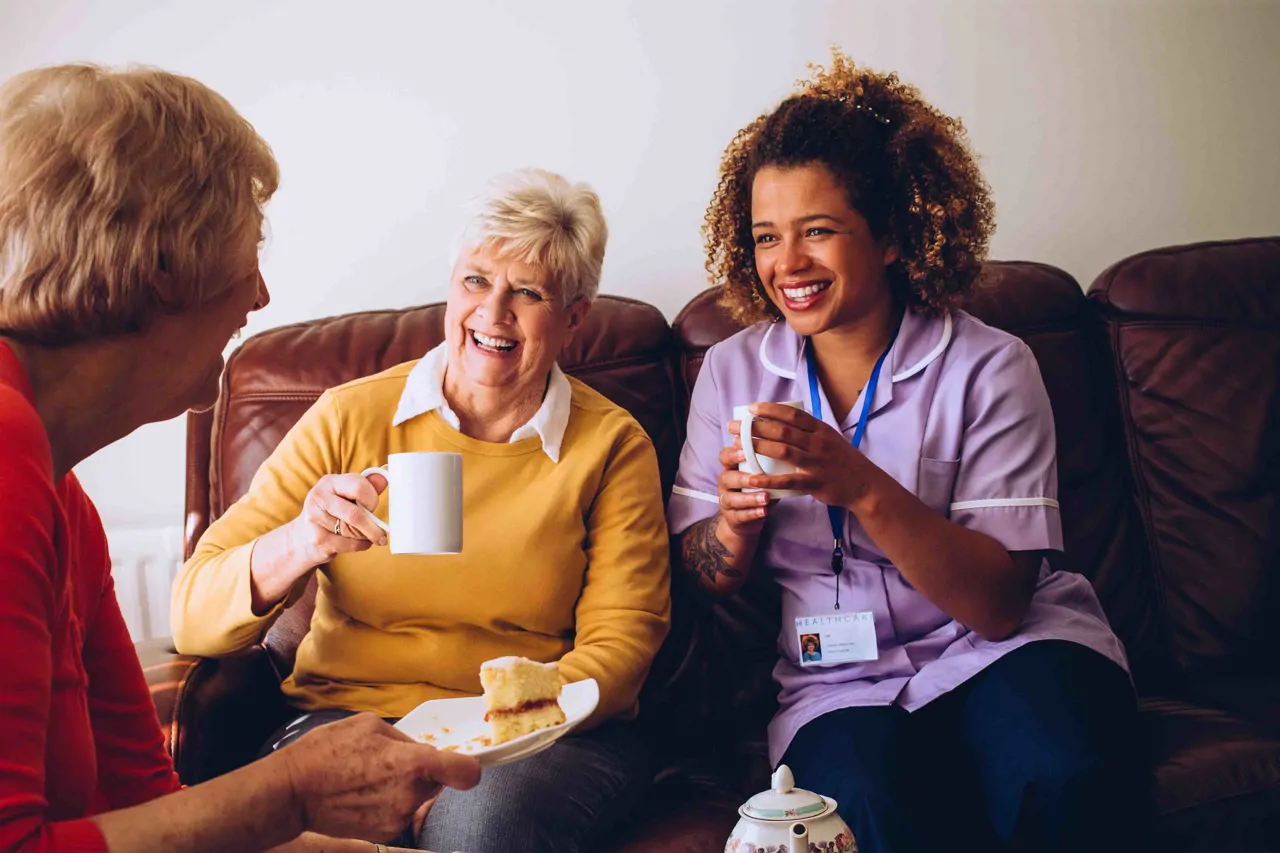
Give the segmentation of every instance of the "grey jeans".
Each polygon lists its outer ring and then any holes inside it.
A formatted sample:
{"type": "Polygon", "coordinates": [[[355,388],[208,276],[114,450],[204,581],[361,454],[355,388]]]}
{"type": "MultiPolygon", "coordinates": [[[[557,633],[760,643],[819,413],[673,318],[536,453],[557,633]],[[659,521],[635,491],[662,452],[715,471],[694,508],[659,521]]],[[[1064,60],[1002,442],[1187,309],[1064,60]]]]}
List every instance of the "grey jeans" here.
{"type": "MultiPolygon", "coordinates": [[[[610,848],[641,801],[651,780],[647,747],[632,725],[613,721],[585,734],[564,737],[542,753],[515,763],[485,770],[478,786],[470,791],[444,790],[429,815],[416,847],[441,853],[593,853],[610,848]]],[[[285,746],[316,727],[352,715],[350,711],[330,710],[303,714],[276,732],[263,747],[264,754],[285,746]]],[[[407,833],[395,842],[398,846],[414,846],[407,833]]]]}

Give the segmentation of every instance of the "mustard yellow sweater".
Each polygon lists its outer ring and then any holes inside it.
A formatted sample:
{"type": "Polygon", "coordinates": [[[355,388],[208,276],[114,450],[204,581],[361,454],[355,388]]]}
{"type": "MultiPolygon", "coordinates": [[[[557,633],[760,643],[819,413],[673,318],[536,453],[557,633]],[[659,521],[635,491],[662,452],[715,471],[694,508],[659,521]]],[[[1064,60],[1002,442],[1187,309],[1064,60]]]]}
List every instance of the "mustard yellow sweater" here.
{"type": "MultiPolygon", "coordinates": [[[[402,451],[447,451],[463,453],[464,543],[460,556],[393,556],[384,546],[338,557],[320,569],[315,615],[283,689],[293,704],[305,709],[345,708],[399,718],[425,700],[480,694],[479,667],[484,660],[514,654],[545,662],[558,660],[565,682],[595,678],[602,698],[591,723],[632,712],[644,678],[669,626],[669,552],[655,451],[649,438],[627,412],[572,378],[572,407],[558,462],[550,461],[537,437],[506,445],[467,438],[433,412],[391,426],[412,362],[326,392],[287,435],[257,473],[247,494],[210,527],[174,583],[172,625],[177,650],[189,654],[220,656],[256,643],[285,605],[301,594],[306,578],[273,610],[260,618],[251,612],[250,557],[256,538],[296,518],[307,493],[324,474],[360,471],[402,451]]],[[[387,493],[375,513],[386,520],[387,493]]]]}

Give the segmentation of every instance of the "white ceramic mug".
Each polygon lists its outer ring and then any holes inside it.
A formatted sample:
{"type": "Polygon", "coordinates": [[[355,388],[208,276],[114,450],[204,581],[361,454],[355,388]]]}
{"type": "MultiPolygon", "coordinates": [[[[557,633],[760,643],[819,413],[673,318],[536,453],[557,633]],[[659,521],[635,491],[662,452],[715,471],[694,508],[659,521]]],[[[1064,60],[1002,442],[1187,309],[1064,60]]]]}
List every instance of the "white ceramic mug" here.
{"type": "Polygon", "coordinates": [[[424,555],[461,553],[463,541],[462,496],[462,458],[460,453],[436,452],[407,452],[389,454],[387,467],[372,467],[360,472],[366,477],[373,473],[380,474],[388,480],[388,524],[374,516],[375,523],[389,535],[391,553],[424,555]]]}
{"type": "MultiPolygon", "coordinates": [[[[740,437],[745,460],[739,464],[738,470],[749,474],[778,475],[792,473],[798,469],[792,463],[759,454],[755,451],[752,433],[752,423],[756,418],[749,412],[747,404],[734,407],[733,417],[740,422],[740,437]]],[[[800,496],[805,492],[789,490],[772,489],[767,491],[770,497],[776,499],[800,496]]],[[[781,402],[777,404],[804,410],[803,400],[781,402]]],[[[745,492],[756,492],[760,489],[744,489],[745,492]]]]}

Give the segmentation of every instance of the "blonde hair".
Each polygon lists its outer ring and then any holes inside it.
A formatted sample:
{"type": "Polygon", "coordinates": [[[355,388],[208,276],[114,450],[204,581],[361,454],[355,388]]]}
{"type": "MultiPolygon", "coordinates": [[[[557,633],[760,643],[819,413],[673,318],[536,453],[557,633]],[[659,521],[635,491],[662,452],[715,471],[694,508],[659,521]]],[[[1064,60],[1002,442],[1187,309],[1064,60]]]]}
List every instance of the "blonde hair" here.
{"type": "Polygon", "coordinates": [[[218,297],[234,280],[225,266],[261,238],[263,207],[279,186],[278,166],[267,144],[224,98],[197,81],[155,69],[139,68],[117,71],[86,64],[46,68],[19,74],[0,88],[0,334],[51,346],[140,330],[153,313],[189,310],[218,297]]]}
{"type": "Polygon", "coordinates": [[[570,304],[580,299],[594,300],[598,290],[608,233],[598,195],[585,183],[570,184],[563,176],[541,169],[523,169],[500,175],[491,180],[485,193],[474,201],[459,246],[491,250],[498,254],[543,269],[553,283],[557,284],[566,303],[570,304]]]}

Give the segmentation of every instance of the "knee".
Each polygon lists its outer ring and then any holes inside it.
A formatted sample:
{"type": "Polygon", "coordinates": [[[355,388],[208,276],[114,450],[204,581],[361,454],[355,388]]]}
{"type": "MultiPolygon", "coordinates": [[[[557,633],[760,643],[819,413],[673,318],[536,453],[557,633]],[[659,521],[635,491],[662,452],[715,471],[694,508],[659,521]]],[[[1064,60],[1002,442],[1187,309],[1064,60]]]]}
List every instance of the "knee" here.
{"type": "Polygon", "coordinates": [[[1140,812],[1145,804],[1142,793],[1141,776],[1137,763],[1128,761],[1120,754],[1091,747],[1072,749],[1048,749],[1028,764],[1025,773],[1016,781],[1020,789],[1011,804],[1037,817],[1042,830],[1056,836],[1091,835],[1092,829],[1115,824],[1116,830],[1140,812]]]}
{"type": "Polygon", "coordinates": [[[1114,794],[1115,783],[1119,781],[1118,767],[1112,757],[1100,750],[1090,747],[1080,747],[1073,749],[1051,748],[1043,750],[1028,765],[1022,782],[1025,791],[1038,800],[1078,807],[1082,807],[1109,800],[1114,794]]]}
{"type": "Polygon", "coordinates": [[[486,790],[483,780],[479,788],[464,792],[446,790],[428,816],[418,841],[420,848],[430,850],[465,850],[471,853],[501,852],[505,853],[540,853],[573,849],[571,836],[574,824],[566,818],[565,805],[554,792],[554,786],[544,785],[505,784],[493,790],[486,790]]]}

